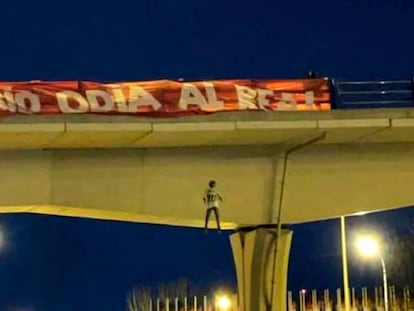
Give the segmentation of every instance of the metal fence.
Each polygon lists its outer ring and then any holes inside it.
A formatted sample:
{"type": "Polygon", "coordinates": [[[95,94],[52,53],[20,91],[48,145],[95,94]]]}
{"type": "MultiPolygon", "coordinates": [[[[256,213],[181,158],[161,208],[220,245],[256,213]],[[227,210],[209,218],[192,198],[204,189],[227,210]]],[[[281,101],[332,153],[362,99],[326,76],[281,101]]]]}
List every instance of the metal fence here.
{"type": "MultiPolygon", "coordinates": [[[[338,289],[332,293],[327,289],[321,291],[313,290],[308,291],[304,290],[299,291],[296,295],[290,291],[288,293],[288,311],[345,311],[342,290],[338,289]]],[[[370,289],[364,287],[360,289],[351,288],[351,311],[384,311],[383,287],[377,287],[370,289]]],[[[410,291],[408,287],[404,288],[397,288],[394,286],[390,286],[388,294],[389,296],[389,311],[414,311],[414,301],[412,300],[410,291]]]]}
{"type": "MultiPolygon", "coordinates": [[[[224,310],[218,306],[216,297],[205,296],[199,297],[185,297],[181,299],[177,297],[173,298],[157,299],[149,299],[146,303],[142,303],[142,301],[138,301],[130,303],[128,307],[128,311],[219,311],[224,310]]],[[[237,295],[233,295],[228,297],[230,300],[230,307],[225,311],[238,311],[237,304],[237,295]]]]}
{"type": "MultiPolygon", "coordinates": [[[[320,291],[316,290],[302,290],[296,293],[289,290],[287,300],[287,311],[345,311],[342,290],[330,291],[328,288],[320,291]]],[[[200,297],[171,298],[161,299],[150,299],[144,305],[138,301],[130,305],[128,311],[221,311],[214,297],[206,296],[200,297]]],[[[364,287],[359,289],[355,288],[350,288],[351,298],[351,311],[384,311],[383,287],[368,288],[364,287]]],[[[414,302],[408,287],[402,288],[398,288],[394,286],[390,286],[388,291],[389,297],[389,311],[414,311],[414,302]]],[[[237,304],[237,295],[233,295],[229,297],[231,300],[231,307],[225,311],[239,311],[237,304]]]]}

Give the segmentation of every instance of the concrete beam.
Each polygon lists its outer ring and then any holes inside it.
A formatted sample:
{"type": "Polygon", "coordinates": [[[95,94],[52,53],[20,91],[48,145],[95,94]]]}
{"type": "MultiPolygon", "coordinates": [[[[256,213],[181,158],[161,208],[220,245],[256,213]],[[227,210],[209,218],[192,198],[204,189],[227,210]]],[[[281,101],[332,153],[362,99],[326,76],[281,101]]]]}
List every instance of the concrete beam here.
{"type": "MultiPolygon", "coordinates": [[[[274,147],[256,146],[241,147],[132,149],[23,151],[5,151],[0,154],[0,206],[60,206],[82,209],[81,217],[97,217],[98,210],[106,220],[105,214],[109,212],[113,219],[125,220],[125,215],[134,215],[136,221],[195,226],[202,226],[205,211],[201,198],[209,179],[216,179],[225,201],[221,210],[221,219],[231,227],[235,224],[246,225],[268,223],[274,203],[272,199],[280,194],[274,182],[281,173],[275,170],[274,160],[279,152],[274,147]]],[[[332,218],[357,213],[409,206],[414,203],[412,187],[414,179],[414,144],[371,144],[367,145],[317,145],[300,150],[289,157],[287,169],[282,223],[295,223],[332,218]]]]}

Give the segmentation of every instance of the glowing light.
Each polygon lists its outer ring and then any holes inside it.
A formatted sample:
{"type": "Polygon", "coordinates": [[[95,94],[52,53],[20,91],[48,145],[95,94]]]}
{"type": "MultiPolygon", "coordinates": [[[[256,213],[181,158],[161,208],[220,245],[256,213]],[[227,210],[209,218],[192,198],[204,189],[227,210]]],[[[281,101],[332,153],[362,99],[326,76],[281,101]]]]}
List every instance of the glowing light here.
{"type": "Polygon", "coordinates": [[[358,240],[358,248],[361,254],[368,256],[372,256],[373,255],[378,254],[379,248],[377,241],[373,238],[368,236],[364,237],[363,237],[358,240]]]}
{"type": "Polygon", "coordinates": [[[219,296],[215,299],[217,299],[217,304],[218,310],[222,311],[226,311],[230,309],[231,305],[231,299],[224,295],[223,296],[219,296]]]}

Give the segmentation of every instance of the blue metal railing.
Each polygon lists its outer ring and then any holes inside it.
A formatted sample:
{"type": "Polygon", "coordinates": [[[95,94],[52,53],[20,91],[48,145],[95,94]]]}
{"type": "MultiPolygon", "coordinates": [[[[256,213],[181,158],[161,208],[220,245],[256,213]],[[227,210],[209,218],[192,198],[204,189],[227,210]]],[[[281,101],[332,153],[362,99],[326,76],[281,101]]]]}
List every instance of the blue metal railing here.
{"type": "Polygon", "coordinates": [[[333,109],[347,109],[382,108],[391,108],[414,107],[414,77],[413,80],[387,81],[338,81],[332,80],[331,83],[332,88],[331,91],[333,109]]]}

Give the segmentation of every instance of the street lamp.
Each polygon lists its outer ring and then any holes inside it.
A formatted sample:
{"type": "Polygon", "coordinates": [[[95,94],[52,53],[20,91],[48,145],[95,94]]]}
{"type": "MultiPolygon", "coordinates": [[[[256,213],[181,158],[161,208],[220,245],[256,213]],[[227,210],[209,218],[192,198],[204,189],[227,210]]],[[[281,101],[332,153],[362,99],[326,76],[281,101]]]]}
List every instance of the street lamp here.
{"type": "MultiPolygon", "coordinates": [[[[344,298],[345,311],[351,311],[350,293],[349,288],[348,262],[347,252],[346,233],[346,227],[345,216],[341,216],[340,219],[341,242],[342,254],[342,268],[343,276],[344,298]]],[[[367,212],[361,211],[349,216],[362,216],[366,214],[367,214],[367,212]]]]}
{"type": "Polygon", "coordinates": [[[224,295],[222,295],[216,297],[216,302],[217,310],[222,311],[226,311],[230,310],[231,306],[231,300],[228,296],[224,295]]]}
{"type": "Polygon", "coordinates": [[[363,237],[361,237],[358,241],[358,248],[361,254],[365,256],[370,257],[377,255],[379,257],[381,264],[382,268],[384,293],[384,311],[388,311],[388,289],[387,280],[386,267],[385,262],[380,252],[378,243],[374,238],[367,236],[363,237]]]}
{"type": "Polygon", "coordinates": [[[340,218],[341,228],[341,236],[342,258],[342,267],[343,277],[344,295],[344,299],[345,311],[351,311],[350,304],[349,282],[348,271],[348,263],[347,254],[346,237],[345,216],[341,216],[340,218]]]}

